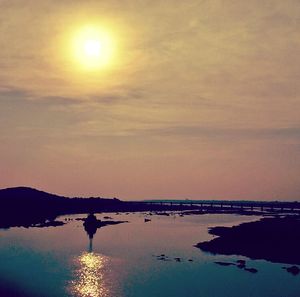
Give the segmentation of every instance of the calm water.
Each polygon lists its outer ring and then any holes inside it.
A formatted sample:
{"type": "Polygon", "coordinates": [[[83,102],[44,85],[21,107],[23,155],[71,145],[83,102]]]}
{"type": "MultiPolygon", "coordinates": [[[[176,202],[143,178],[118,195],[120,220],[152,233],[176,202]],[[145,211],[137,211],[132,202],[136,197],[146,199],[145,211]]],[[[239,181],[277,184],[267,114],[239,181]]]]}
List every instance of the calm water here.
{"type": "MultiPolygon", "coordinates": [[[[192,245],[213,237],[207,233],[207,227],[218,226],[232,226],[242,222],[255,220],[258,218],[245,216],[213,214],[181,217],[177,216],[151,216],[152,221],[144,224],[144,214],[139,213],[127,215],[108,214],[115,220],[128,220],[128,223],[105,227],[98,230],[93,239],[93,252],[89,252],[89,239],[80,222],[73,219],[81,216],[67,216],[72,220],[62,227],[36,228],[12,228],[8,230],[0,230],[0,287],[13,292],[18,296],[45,297],[62,297],[66,296],[83,297],[196,297],[251,297],[300,297],[300,276],[293,276],[282,269],[283,264],[276,264],[263,261],[255,261],[236,256],[216,256],[204,253],[192,245]],[[252,274],[233,266],[225,267],[217,265],[213,261],[235,261],[239,259],[246,259],[249,267],[258,268],[258,273],[252,274]],[[172,261],[159,261],[156,256],[163,254],[167,255],[172,261]],[[174,261],[175,257],[181,257],[181,262],[174,261]]],[[[103,219],[105,215],[97,215],[97,219],[103,219]]]]}

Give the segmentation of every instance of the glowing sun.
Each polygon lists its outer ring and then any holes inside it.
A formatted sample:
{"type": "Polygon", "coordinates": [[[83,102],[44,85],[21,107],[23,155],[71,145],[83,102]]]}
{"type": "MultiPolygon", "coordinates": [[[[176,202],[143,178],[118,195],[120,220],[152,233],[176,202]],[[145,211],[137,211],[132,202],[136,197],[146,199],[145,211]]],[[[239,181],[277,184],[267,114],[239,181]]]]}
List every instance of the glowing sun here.
{"type": "Polygon", "coordinates": [[[103,29],[96,26],[89,26],[91,25],[80,28],[74,35],[72,42],[72,47],[73,57],[77,64],[82,68],[88,70],[96,70],[107,67],[112,63],[115,47],[114,41],[110,33],[103,29]]]}

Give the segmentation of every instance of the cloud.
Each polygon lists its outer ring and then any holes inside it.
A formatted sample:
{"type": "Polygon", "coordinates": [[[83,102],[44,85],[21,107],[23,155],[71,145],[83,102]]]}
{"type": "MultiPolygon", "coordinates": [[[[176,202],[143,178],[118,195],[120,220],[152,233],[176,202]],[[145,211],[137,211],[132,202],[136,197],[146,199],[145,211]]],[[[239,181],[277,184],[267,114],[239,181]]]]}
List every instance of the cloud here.
{"type": "MultiPolygon", "coordinates": [[[[32,0],[28,1],[2,0],[0,4],[1,15],[0,20],[0,125],[1,139],[7,149],[2,149],[3,158],[13,160],[12,150],[21,159],[35,153],[46,162],[52,149],[56,152],[62,151],[62,157],[69,161],[67,150],[99,160],[97,148],[111,160],[116,156],[132,159],[134,155],[145,156],[142,163],[147,164],[147,156],[155,155],[157,159],[153,166],[163,163],[164,152],[187,159],[191,156],[197,156],[204,143],[211,149],[224,148],[231,160],[241,158],[246,143],[248,150],[256,151],[257,146],[266,153],[274,150],[275,143],[282,147],[288,142],[290,159],[286,158],[283,165],[288,175],[296,172],[295,167],[289,165],[299,152],[299,111],[300,107],[299,32],[300,7],[297,0],[251,1],[220,0],[202,1],[197,0],[183,1],[166,0],[148,1],[110,1],[32,0]],[[73,31],[87,21],[97,21],[109,27],[115,36],[118,44],[118,52],[115,65],[109,70],[96,73],[84,73],[76,68],[67,49],[73,31]],[[26,156],[21,149],[26,145],[26,156]]],[[[258,166],[264,161],[258,152],[253,161],[258,166]]],[[[219,167],[216,163],[204,169],[209,171],[219,167]]],[[[183,161],[178,169],[188,169],[183,161]]],[[[209,156],[210,149],[205,150],[205,156],[209,156]]],[[[290,193],[297,190],[294,184],[290,193]]],[[[83,167],[86,163],[78,161],[83,167]]]]}
{"type": "Polygon", "coordinates": [[[212,127],[186,126],[178,126],[164,129],[160,131],[151,130],[150,133],[163,135],[165,137],[171,137],[176,136],[186,138],[192,137],[210,139],[219,139],[220,141],[228,139],[232,141],[259,140],[265,140],[265,141],[277,139],[281,140],[290,139],[294,139],[298,142],[300,142],[300,127],[291,127],[254,129],[248,128],[245,129],[241,128],[232,128],[212,127]]]}

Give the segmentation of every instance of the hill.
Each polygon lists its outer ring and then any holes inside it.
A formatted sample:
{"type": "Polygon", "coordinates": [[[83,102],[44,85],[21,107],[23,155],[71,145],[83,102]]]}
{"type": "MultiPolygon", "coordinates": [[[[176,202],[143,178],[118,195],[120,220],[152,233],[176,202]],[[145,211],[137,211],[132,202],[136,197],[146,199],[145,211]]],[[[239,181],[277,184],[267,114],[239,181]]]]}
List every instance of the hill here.
{"type": "Polygon", "coordinates": [[[122,208],[123,202],[115,198],[114,199],[100,198],[70,198],[53,194],[27,187],[15,187],[15,188],[0,189],[0,227],[23,226],[27,227],[34,224],[43,223],[47,220],[54,220],[57,216],[65,214],[85,213],[107,211],[114,211],[122,208]]]}

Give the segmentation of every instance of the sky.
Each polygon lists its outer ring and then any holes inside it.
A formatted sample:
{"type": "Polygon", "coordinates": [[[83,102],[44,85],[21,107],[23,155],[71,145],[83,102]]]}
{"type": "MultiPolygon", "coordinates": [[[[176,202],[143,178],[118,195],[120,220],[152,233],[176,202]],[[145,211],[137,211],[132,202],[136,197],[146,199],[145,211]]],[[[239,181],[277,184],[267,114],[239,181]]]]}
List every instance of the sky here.
{"type": "Polygon", "coordinates": [[[0,187],[28,186],[63,195],[114,197],[128,200],[162,198],[199,199],[300,200],[300,0],[222,0],[109,0],[105,1],[87,0],[0,0],[0,187]],[[87,24],[101,26],[111,37],[114,43],[114,52],[108,67],[91,71],[79,67],[72,54],[72,36],[87,24]]]}

